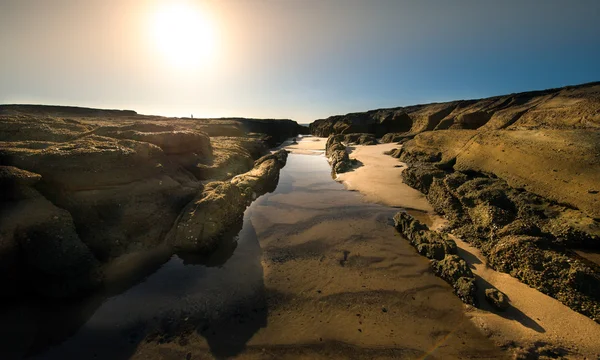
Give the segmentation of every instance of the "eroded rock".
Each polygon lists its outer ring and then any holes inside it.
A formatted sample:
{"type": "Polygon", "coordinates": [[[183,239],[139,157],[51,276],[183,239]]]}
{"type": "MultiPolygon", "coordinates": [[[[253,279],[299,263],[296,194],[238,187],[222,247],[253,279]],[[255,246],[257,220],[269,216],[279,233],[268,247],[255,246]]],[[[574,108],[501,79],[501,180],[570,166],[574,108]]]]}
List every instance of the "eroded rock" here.
{"type": "Polygon", "coordinates": [[[168,241],[179,251],[199,252],[206,252],[215,248],[219,241],[219,236],[236,223],[242,220],[243,214],[247,206],[258,196],[275,188],[277,184],[280,169],[285,165],[287,158],[287,152],[281,150],[275,153],[267,155],[257,160],[253,169],[246,173],[236,176],[230,181],[213,182],[206,185],[196,198],[191,201],[184,209],[168,241]]]}
{"type": "Polygon", "coordinates": [[[399,212],[394,217],[394,221],[396,229],[405,236],[420,254],[432,260],[432,267],[437,275],[453,286],[454,291],[465,303],[472,304],[476,304],[475,291],[475,278],[467,264],[463,259],[456,255],[457,250],[456,243],[448,238],[445,234],[429,230],[428,227],[404,212],[399,212]]]}
{"type": "Polygon", "coordinates": [[[0,221],[0,278],[5,288],[3,296],[19,296],[31,292],[44,297],[72,297],[92,289],[102,281],[102,268],[111,264],[115,259],[164,247],[165,237],[187,204],[197,195],[207,207],[206,212],[222,218],[212,220],[206,217],[205,235],[217,234],[244,210],[249,201],[276,186],[280,167],[285,163],[285,153],[263,158],[253,167],[255,161],[267,152],[266,144],[274,144],[284,137],[297,135],[299,127],[294,121],[242,119],[169,119],[126,112],[64,107],[0,106],[0,176],[2,217],[0,221]],[[231,179],[244,172],[248,172],[231,183],[204,185],[199,181],[231,179]],[[237,135],[233,137],[209,138],[203,130],[220,135],[237,135]],[[222,196],[232,200],[226,204],[217,201],[222,196]]]}
{"type": "Polygon", "coordinates": [[[333,135],[328,138],[326,145],[326,155],[329,161],[332,168],[332,172],[336,174],[345,172],[351,169],[352,165],[350,159],[346,150],[346,146],[342,142],[345,136],[341,135],[333,135]]]}
{"type": "Polygon", "coordinates": [[[11,167],[0,167],[1,180],[6,184],[7,180],[16,187],[0,204],[0,280],[4,286],[0,297],[4,299],[18,298],[24,294],[32,294],[43,297],[58,298],[72,297],[86,292],[98,285],[101,280],[100,264],[87,246],[81,240],[76,230],[70,214],[66,210],[58,208],[45,198],[32,186],[41,180],[40,175],[11,167]]]}

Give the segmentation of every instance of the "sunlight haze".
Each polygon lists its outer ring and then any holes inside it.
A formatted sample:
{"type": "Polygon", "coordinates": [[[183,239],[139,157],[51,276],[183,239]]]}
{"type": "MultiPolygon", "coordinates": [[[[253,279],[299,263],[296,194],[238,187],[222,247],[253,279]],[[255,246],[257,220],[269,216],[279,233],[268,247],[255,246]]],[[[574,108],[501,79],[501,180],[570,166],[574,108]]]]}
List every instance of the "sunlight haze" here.
{"type": "Polygon", "coordinates": [[[542,3],[513,1],[363,1],[351,0],[309,1],[94,0],[82,1],[2,0],[0,4],[0,41],[3,51],[0,72],[0,103],[31,103],[131,109],[147,114],[207,117],[230,116],[290,118],[304,123],[335,114],[379,108],[466,98],[477,98],[505,93],[555,87],[592,81],[600,79],[598,24],[600,2],[548,0],[542,3]]]}

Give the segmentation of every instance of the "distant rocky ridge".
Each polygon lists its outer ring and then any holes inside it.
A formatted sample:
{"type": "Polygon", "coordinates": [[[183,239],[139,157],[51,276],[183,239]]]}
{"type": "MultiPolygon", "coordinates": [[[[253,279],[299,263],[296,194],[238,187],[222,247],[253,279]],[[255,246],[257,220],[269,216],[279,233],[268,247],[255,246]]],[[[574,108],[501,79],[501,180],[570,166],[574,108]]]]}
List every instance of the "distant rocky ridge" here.
{"type": "Polygon", "coordinates": [[[486,130],[513,129],[600,129],[600,82],[586,84],[555,89],[519,93],[476,100],[466,100],[373,110],[365,112],[332,116],[328,118],[317,120],[310,124],[310,131],[313,135],[326,137],[332,134],[361,133],[370,133],[380,137],[389,134],[386,138],[396,141],[405,138],[409,139],[420,133],[427,131],[454,129],[486,130]]]}
{"type": "Polygon", "coordinates": [[[124,256],[151,251],[158,247],[169,247],[176,251],[207,253],[218,246],[224,233],[238,224],[247,205],[258,196],[275,188],[281,167],[285,165],[287,154],[283,151],[270,155],[267,149],[298,133],[301,127],[291,120],[234,119],[182,119],[140,115],[130,111],[89,109],[68,107],[3,105],[0,109],[0,183],[1,187],[0,222],[0,279],[5,287],[0,300],[17,299],[25,295],[56,298],[77,296],[93,289],[105,281],[105,267],[124,256]]]}
{"type": "Polygon", "coordinates": [[[61,117],[65,116],[70,117],[107,117],[111,116],[115,117],[134,116],[138,115],[136,111],[130,110],[98,109],[81,107],[50,105],[38,105],[16,104],[8,104],[6,105],[0,105],[0,116],[15,115],[23,115],[50,116],[61,117]]]}
{"type": "MultiPolygon", "coordinates": [[[[0,117],[8,116],[39,121],[46,119],[62,118],[67,124],[73,124],[78,122],[87,122],[95,120],[102,120],[106,126],[111,122],[115,122],[119,124],[146,121],[157,123],[161,121],[167,121],[171,123],[176,120],[181,123],[186,120],[192,122],[190,126],[205,133],[210,136],[245,136],[252,133],[262,134],[266,136],[265,140],[273,147],[290,137],[300,134],[307,134],[308,130],[294,121],[287,119],[259,119],[234,117],[230,118],[173,118],[151,115],[142,115],[132,110],[112,110],[65,106],[43,105],[0,105],[0,117]]],[[[23,126],[22,122],[17,125],[13,125],[13,128],[23,126]]],[[[14,129],[2,129],[9,132],[14,129]]]]}

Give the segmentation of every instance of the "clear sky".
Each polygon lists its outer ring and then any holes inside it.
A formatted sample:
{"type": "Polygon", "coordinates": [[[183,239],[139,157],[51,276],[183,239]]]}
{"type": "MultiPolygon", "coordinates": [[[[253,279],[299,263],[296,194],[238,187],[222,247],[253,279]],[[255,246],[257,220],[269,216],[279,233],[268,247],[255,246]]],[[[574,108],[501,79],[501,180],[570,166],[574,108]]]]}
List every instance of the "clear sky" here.
{"type": "Polygon", "coordinates": [[[145,114],[204,117],[217,116],[276,117],[306,122],[336,114],[429,102],[489,96],[600,80],[600,0],[362,0],[0,0],[0,103],[32,103],[132,109],[145,114]]]}

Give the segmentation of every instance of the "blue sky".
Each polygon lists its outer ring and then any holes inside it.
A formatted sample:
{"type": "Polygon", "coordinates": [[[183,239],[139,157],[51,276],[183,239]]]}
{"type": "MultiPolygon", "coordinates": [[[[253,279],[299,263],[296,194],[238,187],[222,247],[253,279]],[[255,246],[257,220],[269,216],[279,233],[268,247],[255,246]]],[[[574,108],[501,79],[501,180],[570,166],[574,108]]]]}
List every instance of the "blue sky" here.
{"type": "Polygon", "coordinates": [[[0,45],[2,49],[2,65],[0,69],[0,103],[37,103],[132,109],[142,113],[175,116],[235,116],[291,118],[301,123],[336,114],[429,102],[482,97],[600,80],[600,0],[525,0],[519,1],[455,0],[386,1],[328,0],[225,0],[219,1],[167,0],[0,0],[0,45]],[[158,25],[157,15],[168,13],[167,25],[158,25]],[[179,27],[201,22],[202,26],[179,27]],[[175,3],[182,11],[171,11],[175,3]]]}

